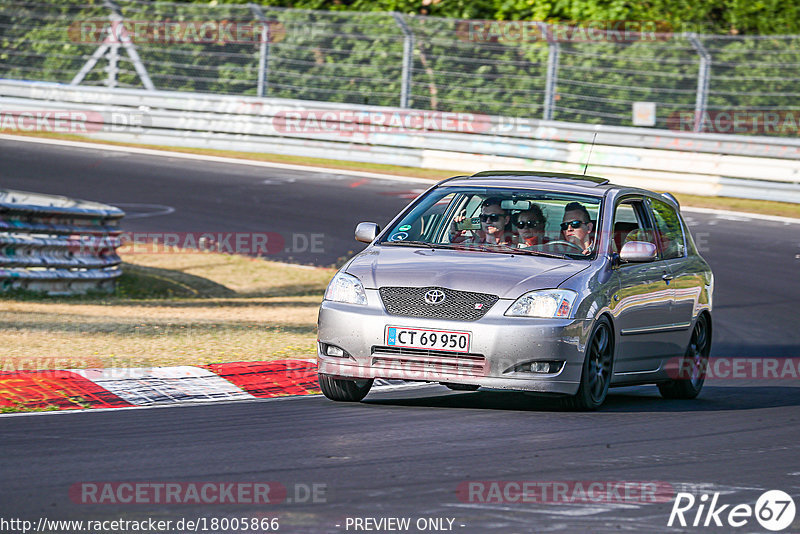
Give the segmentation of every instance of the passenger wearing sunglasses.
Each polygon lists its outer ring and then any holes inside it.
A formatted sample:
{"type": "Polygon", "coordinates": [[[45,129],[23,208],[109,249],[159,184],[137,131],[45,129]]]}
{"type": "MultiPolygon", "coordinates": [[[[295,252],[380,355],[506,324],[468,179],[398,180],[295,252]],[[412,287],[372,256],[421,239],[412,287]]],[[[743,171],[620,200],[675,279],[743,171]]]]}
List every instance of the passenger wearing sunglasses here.
{"type": "Polygon", "coordinates": [[[517,214],[514,224],[519,234],[519,240],[518,247],[523,248],[543,244],[549,241],[544,234],[546,220],[540,207],[532,203],[530,208],[517,214]]]}
{"type": "Polygon", "coordinates": [[[471,239],[465,236],[465,231],[457,229],[457,224],[466,219],[464,214],[455,218],[452,223],[450,241],[454,243],[468,243],[513,246],[513,237],[509,229],[510,216],[506,210],[501,207],[502,198],[490,197],[483,201],[481,213],[479,216],[481,227],[471,239]]]}
{"type": "Polygon", "coordinates": [[[577,202],[570,202],[565,207],[564,215],[560,226],[563,239],[582,249],[584,255],[591,254],[594,243],[593,223],[587,209],[581,204],[577,202]]]}

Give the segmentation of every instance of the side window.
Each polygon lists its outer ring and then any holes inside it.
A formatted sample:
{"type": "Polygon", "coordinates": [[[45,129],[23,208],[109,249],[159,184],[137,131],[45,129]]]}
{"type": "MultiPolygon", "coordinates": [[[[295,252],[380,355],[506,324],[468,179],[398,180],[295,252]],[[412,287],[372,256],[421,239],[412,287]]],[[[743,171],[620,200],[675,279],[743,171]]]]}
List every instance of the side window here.
{"type": "Polygon", "coordinates": [[[685,254],[685,241],[682,227],[678,216],[675,210],[668,204],[659,200],[654,199],[650,199],[650,203],[655,220],[660,236],[660,241],[663,259],[669,259],[683,257],[685,254]]]}
{"type": "Polygon", "coordinates": [[[466,196],[459,194],[456,198],[453,208],[449,214],[450,218],[443,227],[443,232],[439,242],[448,243],[451,238],[449,230],[454,218],[464,215],[465,219],[457,224],[457,229],[466,232],[465,237],[472,238],[481,227],[478,217],[481,211],[481,207],[484,197],[480,195],[474,195],[466,196]]]}
{"type": "Polygon", "coordinates": [[[435,239],[435,235],[443,225],[443,217],[448,207],[454,202],[455,194],[451,193],[441,198],[437,203],[430,207],[426,214],[417,221],[407,226],[411,226],[411,229],[406,230],[409,234],[409,240],[418,240],[431,241],[435,239]]]}
{"type": "Polygon", "coordinates": [[[624,200],[615,208],[612,239],[612,248],[614,252],[619,252],[626,242],[633,241],[643,241],[656,244],[650,226],[644,215],[642,202],[640,199],[624,200]]]}

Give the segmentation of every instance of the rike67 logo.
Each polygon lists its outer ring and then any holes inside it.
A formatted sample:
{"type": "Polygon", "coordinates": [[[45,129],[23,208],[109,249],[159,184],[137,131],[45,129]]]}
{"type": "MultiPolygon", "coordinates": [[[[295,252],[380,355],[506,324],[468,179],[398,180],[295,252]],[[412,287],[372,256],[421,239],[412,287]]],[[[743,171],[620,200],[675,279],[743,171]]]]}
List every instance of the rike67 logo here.
{"type": "Polygon", "coordinates": [[[750,520],[754,518],[762,528],[772,531],[780,531],[789,527],[794,522],[796,510],[795,504],[791,496],[780,490],[770,490],[763,493],[757,500],[754,507],[748,504],[723,504],[719,503],[720,493],[716,492],[711,496],[703,493],[698,499],[691,493],[679,492],[676,497],[666,526],[719,527],[725,526],[737,528],[747,526],[749,531],[754,528],[750,520]]]}

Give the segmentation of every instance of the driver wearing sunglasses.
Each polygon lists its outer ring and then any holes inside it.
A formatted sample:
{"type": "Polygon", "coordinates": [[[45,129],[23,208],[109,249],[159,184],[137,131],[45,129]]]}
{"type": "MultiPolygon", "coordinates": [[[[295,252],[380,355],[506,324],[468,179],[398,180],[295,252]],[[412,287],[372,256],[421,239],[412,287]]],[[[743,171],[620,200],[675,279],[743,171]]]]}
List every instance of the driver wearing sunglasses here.
{"type": "Polygon", "coordinates": [[[469,242],[467,243],[513,246],[513,236],[509,229],[510,216],[507,211],[501,207],[502,198],[494,197],[489,197],[481,203],[482,210],[479,216],[481,227],[471,239],[466,238],[463,231],[456,230],[456,224],[464,220],[464,215],[455,218],[451,230],[450,242],[455,243],[469,242]]]}
{"type": "Polygon", "coordinates": [[[519,234],[519,240],[518,247],[523,248],[543,244],[549,241],[544,234],[546,220],[540,207],[532,203],[530,208],[517,214],[514,224],[519,234]]]}
{"type": "Polygon", "coordinates": [[[560,226],[563,239],[574,244],[582,249],[584,255],[591,254],[594,243],[593,223],[587,209],[581,204],[577,202],[570,202],[565,207],[564,215],[560,226]]]}

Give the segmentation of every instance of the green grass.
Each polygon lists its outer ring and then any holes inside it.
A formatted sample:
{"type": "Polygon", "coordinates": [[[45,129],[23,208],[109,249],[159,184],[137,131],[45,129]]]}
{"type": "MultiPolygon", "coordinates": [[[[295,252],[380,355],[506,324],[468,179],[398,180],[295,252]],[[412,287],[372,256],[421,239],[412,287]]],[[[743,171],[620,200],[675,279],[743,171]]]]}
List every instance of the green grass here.
{"type": "Polygon", "coordinates": [[[270,262],[254,258],[209,252],[185,253],[123,255],[125,271],[114,293],[63,297],[21,293],[5,294],[0,312],[0,341],[3,345],[0,366],[1,371],[103,367],[143,367],[203,364],[236,361],[261,361],[291,357],[312,358],[316,355],[316,318],[323,291],[336,270],[270,262]]]}
{"type": "Polygon", "coordinates": [[[48,405],[44,407],[28,407],[21,403],[16,403],[12,406],[0,406],[0,414],[10,413],[37,412],[58,411],[60,407],[53,405],[48,405]]]}

